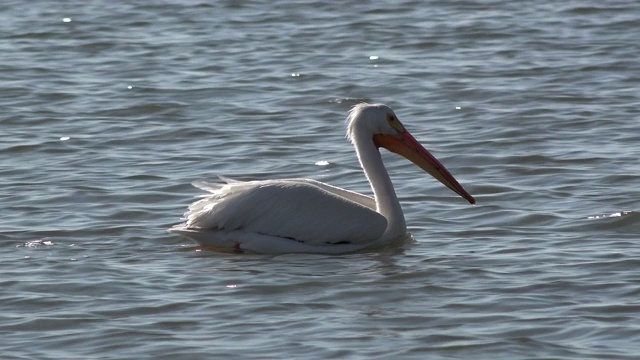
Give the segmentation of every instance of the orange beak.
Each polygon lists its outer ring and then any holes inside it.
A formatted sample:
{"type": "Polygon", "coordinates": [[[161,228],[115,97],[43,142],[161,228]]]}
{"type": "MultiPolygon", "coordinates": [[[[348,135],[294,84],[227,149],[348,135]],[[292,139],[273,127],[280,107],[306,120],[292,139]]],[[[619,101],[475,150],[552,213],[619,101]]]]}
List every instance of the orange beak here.
{"type": "Polygon", "coordinates": [[[376,146],[385,148],[390,151],[400,155],[406,158],[438,180],[443,184],[459,195],[467,200],[471,204],[475,204],[475,199],[468,193],[442,164],[411,135],[408,131],[405,130],[400,132],[398,137],[392,135],[382,134],[374,135],[373,139],[376,146]]]}

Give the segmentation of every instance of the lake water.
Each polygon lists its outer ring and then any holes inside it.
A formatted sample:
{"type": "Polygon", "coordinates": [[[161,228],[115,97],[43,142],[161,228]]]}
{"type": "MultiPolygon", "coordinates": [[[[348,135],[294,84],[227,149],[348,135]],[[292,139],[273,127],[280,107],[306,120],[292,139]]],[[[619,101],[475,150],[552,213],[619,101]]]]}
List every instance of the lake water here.
{"type": "Polygon", "coordinates": [[[13,1],[0,5],[0,242],[0,354],[3,359],[326,359],[637,359],[640,349],[640,77],[640,3],[636,1],[359,1],[351,4],[255,1],[122,2],[118,1],[13,1]],[[360,101],[387,103],[410,131],[447,166],[479,203],[473,207],[399,156],[384,154],[414,241],[395,247],[340,256],[232,254],[202,250],[189,240],[167,233],[200,191],[189,185],[194,180],[215,180],[218,174],[245,180],[303,176],[366,193],[370,189],[344,136],[346,111],[360,101]]]}

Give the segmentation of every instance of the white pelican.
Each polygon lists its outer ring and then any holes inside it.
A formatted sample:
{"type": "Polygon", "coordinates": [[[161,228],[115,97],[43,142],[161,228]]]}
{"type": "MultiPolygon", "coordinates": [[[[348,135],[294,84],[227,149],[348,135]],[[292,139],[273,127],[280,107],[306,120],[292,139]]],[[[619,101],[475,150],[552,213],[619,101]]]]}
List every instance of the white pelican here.
{"type": "Polygon", "coordinates": [[[382,104],[370,104],[362,103],[353,107],[349,113],[347,135],[355,148],[360,163],[373,191],[372,197],[309,179],[264,180],[243,182],[222,178],[227,184],[197,182],[192,185],[209,192],[201,199],[191,204],[183,218],[187,221],[168,230],[181,234],[202,245],[239,251],[247,250],[262,253],[308,253],[339,254],[387,244],[406,234],[405,219],[391,181],[382,160],[379,148],[383,147],[408,159],[474,205],[475,200],[456,180],[443,165],[420,144],[403,126],[391,108],[382,104]]]}

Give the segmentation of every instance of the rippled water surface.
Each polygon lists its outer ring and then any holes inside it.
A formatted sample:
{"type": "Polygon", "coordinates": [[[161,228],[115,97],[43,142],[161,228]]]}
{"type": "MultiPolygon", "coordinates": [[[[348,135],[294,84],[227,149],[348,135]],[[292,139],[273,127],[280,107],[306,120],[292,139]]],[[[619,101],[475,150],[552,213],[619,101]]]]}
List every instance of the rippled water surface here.
{"type": "Polygon", "coordinates": [[[0,7],[0,195],[3,205],[0,209],[0,353],[3,359],[165,358],[170,359],[250,358],[579,359],[636,359],[640,348],[640,216],[637,211],[640,194],[640,3],[633,1],[490,1],[406,1],[335,3],[249,1],[235,2],[5,1],[0,7]],[[392,106],[407,128],[446,165],[479,202],[473,207],[400,157],[384,153],[414,241],[401,246],[340,256],[229,254],[199,249],[191,241],[167,233],[199,191],[189,183],[225,175],[242,179],[308,177],[363,192],[370,190],[343,132],[347,109],[361,101],[382,102],[392,106]]]}

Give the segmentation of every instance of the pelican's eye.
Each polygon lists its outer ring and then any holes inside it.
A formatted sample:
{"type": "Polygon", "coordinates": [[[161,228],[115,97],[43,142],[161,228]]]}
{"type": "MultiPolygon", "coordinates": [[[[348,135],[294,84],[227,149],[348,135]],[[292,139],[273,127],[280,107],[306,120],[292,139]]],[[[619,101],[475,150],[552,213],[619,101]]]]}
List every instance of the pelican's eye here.
{"type": "Polygon", "coordinates": [[[387,114],[387,120],[390,126],[396,130],[400,132],[404,132],[405,130],[403,126],[400,122],[395,115],[391,114],[387,114]]]}

